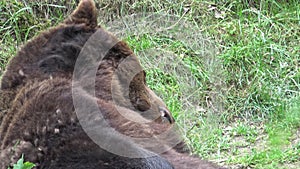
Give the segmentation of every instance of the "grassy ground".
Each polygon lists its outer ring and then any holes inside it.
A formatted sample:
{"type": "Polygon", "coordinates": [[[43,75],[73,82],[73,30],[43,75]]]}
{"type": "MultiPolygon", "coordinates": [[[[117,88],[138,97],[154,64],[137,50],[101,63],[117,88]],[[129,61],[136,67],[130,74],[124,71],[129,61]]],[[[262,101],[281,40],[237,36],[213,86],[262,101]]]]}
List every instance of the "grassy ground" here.
{"type": "MultiPolygon", "coordinates": [[[[183,130],[189,144],[195,152],[202,157],[233,168],[279,169],[290,168],[300,168],[300,72],[300,3],[296,0],[264,0],[260,2],[252,0],[211,1],[183,0],[170,1],[166,0],[120,1],[101,0],[97,4],[100,14],[99,21],[106,27],[128,42],[134,49],[146,70],[149,86],[164,98],[183,130]]],[[[8,0],[0,2],[0,74],[2,73],[9,58],[15,55],[17,48],[41,30],[58,23],[75,8],[75,0],[58,1],[54,0],[34,2],[8,0]]]]}

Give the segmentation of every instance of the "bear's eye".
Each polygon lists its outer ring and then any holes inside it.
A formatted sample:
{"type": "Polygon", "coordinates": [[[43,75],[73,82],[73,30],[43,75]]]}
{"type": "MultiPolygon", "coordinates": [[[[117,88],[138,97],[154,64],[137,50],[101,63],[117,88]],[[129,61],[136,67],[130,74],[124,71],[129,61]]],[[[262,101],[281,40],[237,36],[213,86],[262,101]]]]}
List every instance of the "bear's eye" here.
{"type": "Polygon", "coordinates": [[[146,77],[147,73],[143,70],[143,73],[144,77],[143,75],[144,84],[148,84],[146,82],[146,77]]]}

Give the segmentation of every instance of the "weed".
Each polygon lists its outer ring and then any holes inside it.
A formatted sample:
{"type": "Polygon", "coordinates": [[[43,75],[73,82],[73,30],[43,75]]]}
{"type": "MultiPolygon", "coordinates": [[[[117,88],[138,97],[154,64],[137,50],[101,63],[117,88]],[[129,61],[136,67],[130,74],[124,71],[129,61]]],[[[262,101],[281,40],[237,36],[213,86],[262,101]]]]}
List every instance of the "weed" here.
{"type": "MultiPolygon", "coordinates": [[[[29,162],[25,162],[24,164],[24,155],[22,155],[22,156],[18,161],[17,163],[13,165],[13,169],[33,169],[31,168],[35,167],[35,165],[29,162]]],[[[8,169],[10,169],[9,167],[8,169]]]]}

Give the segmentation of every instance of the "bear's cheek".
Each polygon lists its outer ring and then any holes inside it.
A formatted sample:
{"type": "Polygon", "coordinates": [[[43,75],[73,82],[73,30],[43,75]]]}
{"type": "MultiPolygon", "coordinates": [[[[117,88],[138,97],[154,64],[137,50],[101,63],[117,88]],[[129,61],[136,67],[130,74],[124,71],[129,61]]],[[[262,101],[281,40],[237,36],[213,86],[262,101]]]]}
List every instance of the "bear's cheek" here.
{"type": "Polygon", "coordinates": [[[149,102],[148,101],[144,99],[138,98],[136,102],[136,107],[138,110],[144,112],[142,111],[146,111],[149,110],[151,106],[149,102]]]}

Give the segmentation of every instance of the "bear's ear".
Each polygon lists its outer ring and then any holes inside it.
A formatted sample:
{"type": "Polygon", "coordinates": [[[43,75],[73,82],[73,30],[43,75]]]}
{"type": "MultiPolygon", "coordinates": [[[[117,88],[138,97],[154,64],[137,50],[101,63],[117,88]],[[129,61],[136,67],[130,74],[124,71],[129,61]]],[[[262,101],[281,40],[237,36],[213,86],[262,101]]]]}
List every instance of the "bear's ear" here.
{"type": "Polygon", "coordinates": [[[93,28],[95,28],[97,25],[97,10],[95,5],[94,0],[81,0],[75,11],[64,21],[64,23],[69,24],[85,24],[93,28]]]}

